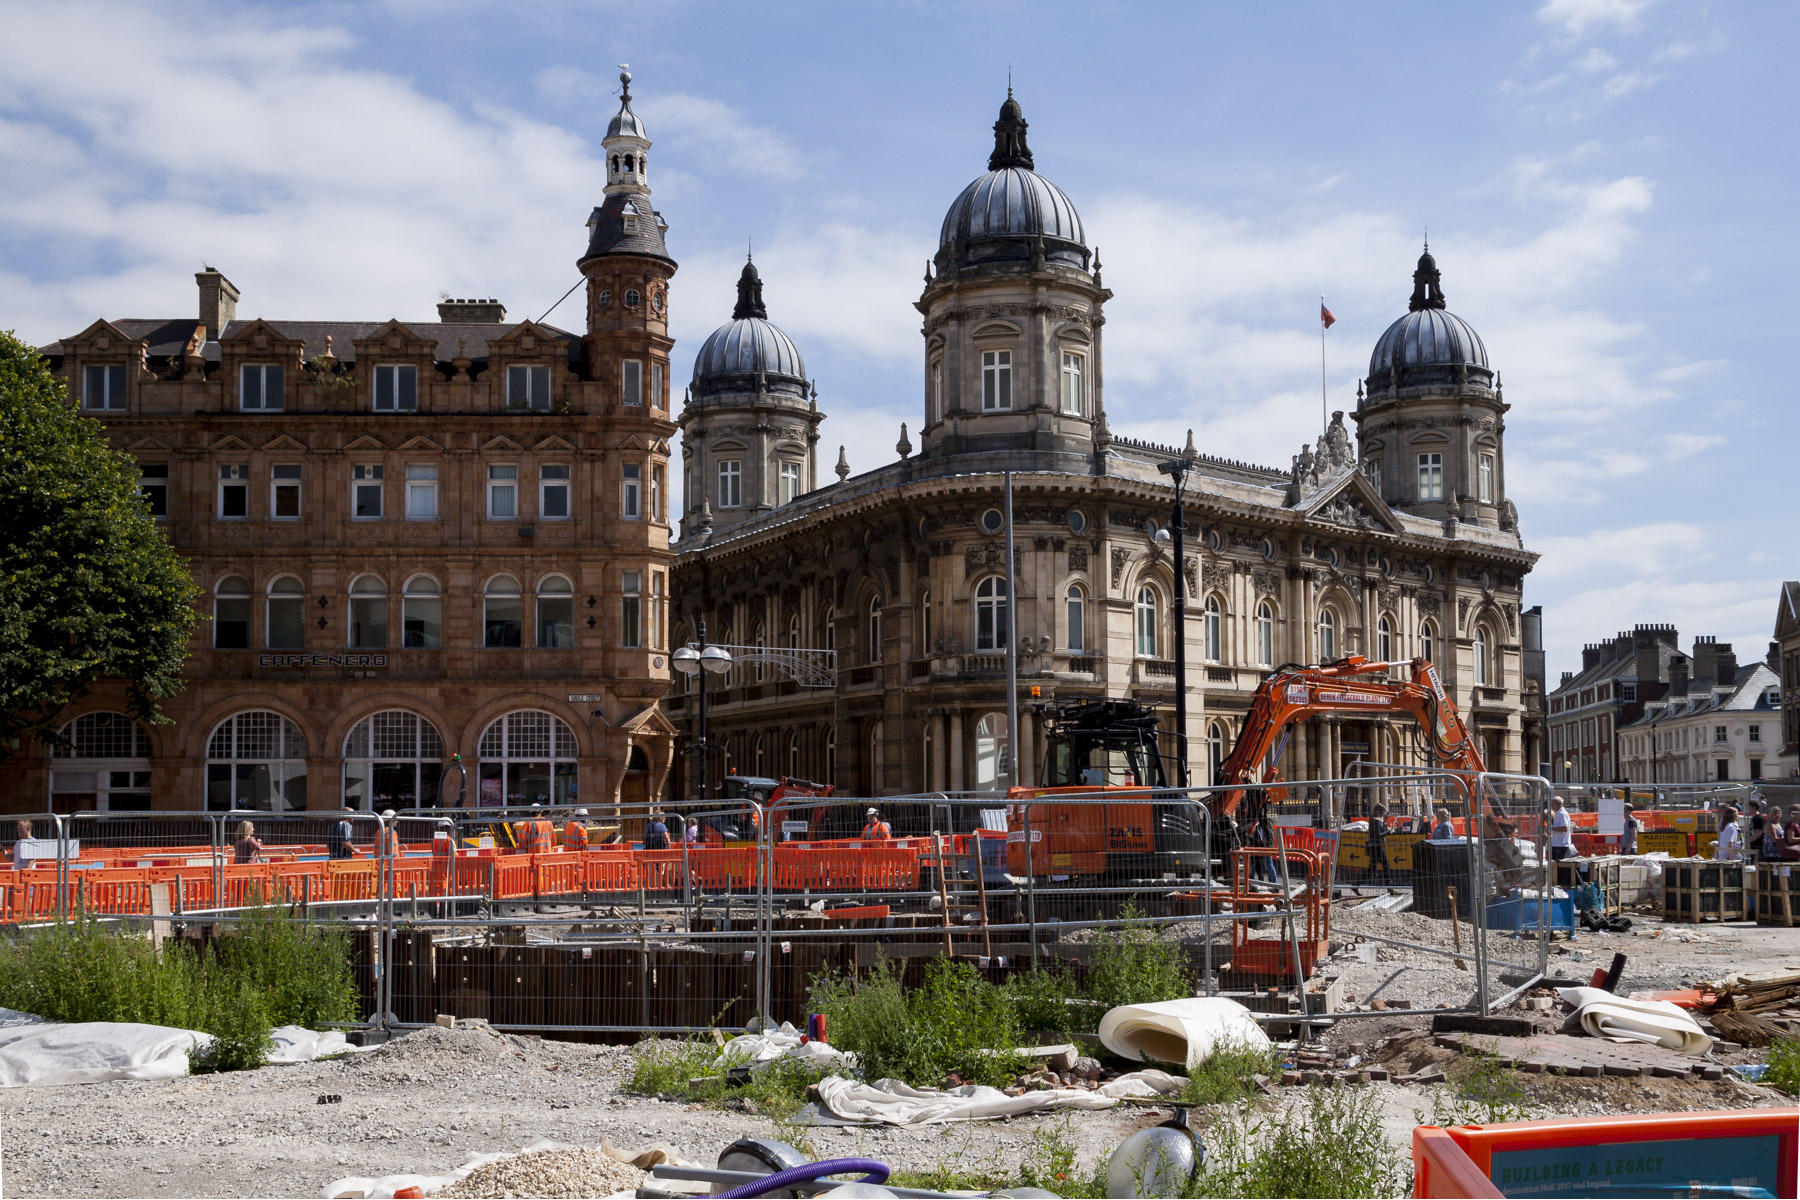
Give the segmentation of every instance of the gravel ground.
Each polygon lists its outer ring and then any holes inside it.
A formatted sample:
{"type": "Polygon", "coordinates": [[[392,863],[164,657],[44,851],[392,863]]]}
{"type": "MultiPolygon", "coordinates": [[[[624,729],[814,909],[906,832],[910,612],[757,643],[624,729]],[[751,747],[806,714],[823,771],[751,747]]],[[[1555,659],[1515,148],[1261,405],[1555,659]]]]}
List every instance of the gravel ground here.
{"type": "Polygon", "coordinates": [[[478,1167],[470,1174],[433,1194],[446,1200],[473,1198],[547,1197],[605,1197],[619,1191],[634,1191],[647,1176],[644,1171],[613,1159],[599,1151],[581,1146],[522,1154],[478,1167]]]}
{"type": "MultiPolygon", "coordinates": [[[[630,1072],[630,1050],[500,1034],[480,1027],[420,1030],[371,1053],[340,1060],[178,1080],[0,1090],[0,1194],[12,1196],[318,1196],[329,1182],[346,1176],[449,1172],[478,1154],[514,1150],[540,1136],[573,1147],[597,1148],[603,1138],[626,1150],[665,1140],[690,1160],[709,1162],[737,1136],[776,1136],[770,1122],[754,1116],[623,1094],[618,1089],[630,1072]]],[[[1800,942],[1791,931],[1738,925],[1670,926],[1641,918],[1632,932],[1612,935],[1579,934],[1553,962],[1563,974],[1576,978],[1608,963],[1615,948],[1628,954],[1623,990],[1684,986],[1731,972],[1800,964],[1800,942]]],[[[1099,1159],[1133,1130],[1155,1124],[1167,1111],[1123,1107],[1078,1117],[1042,1116],[962,1127],[817,1129],[809,1136],[821,1156],[867,1155],[901,1168],[922,1168],[956,1158],[970,1164],[1023,1159],[1040,1131],[1064,1129],[1084,1161],[1099,1159]]],[[[1545,1116],[1793,1103],[1775,1092],[1735,1082],[1529,1078],[1534,1103],[1545,1116]]],[[[1328,964],[1361,1003],[1371,996],[1409,998],[1417,1005],[1467,1000],[1474,973],[1415,951],[1383,946],[1375,963],[1356,962],[1341,953],[1328,964]]],[[[1351,1041],[1372,1058],[1432,1054],[1407,1037],[1424,1029],[1428,1019],[1391,1013],[1341,1023],[1330,1042],[1346,1052],[1351,1041]]],[[[1426,944],[1449,937],[1447,925],[1410,914],[1386,915],[1341,909],[1334,914],[1334,941],[1349,942],[1359,930],[1426,944]]],[[[1392,1137],[1403,1147],[1442,1089],[1382,1083],[1365,1085],[1392,1137]]],[[[502,1170],[488,1188],[466,1193],[500,1196],[514,1186],[502,1170]]],[[[1294,1103],[1293,1089],[1278,1089],[1276,1103],[1294,1103]]]]}

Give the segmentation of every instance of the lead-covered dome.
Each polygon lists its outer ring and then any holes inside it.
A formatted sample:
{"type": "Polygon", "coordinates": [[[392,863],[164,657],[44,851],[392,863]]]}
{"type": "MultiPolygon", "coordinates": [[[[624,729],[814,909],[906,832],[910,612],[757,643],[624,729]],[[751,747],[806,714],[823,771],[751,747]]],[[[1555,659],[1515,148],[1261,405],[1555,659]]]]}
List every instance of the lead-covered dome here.
{"type": "Polygon", "coordinates": [[[782,329],[768,321],[762,297],[762,282],[753,262],[747,262],[738,280],[738,301],[731,320],[713,331],[700,347],[695,361],[693,384],[696,394],[750,390],[759,374],[769,389],[805,394],[808,386],[804,363],[796,344],[782,329]]]}
{"type": "Polygon", "coordinates": [[[1492,374],[1485,345],[1474,329],[1463,319],[1447,311],[1435,260],[1427,248],[1420,258],[1414,274],[1415,285],[1408,312],[1392,324],[1376,342],[1369,368],[1369,388],[1373,389],[1394,379],[1395,371],[1419,382],[1428,382],[1431,375],[1455,373],[1471,377],[1474,382],[1485,384],[1492,374]],[[1412,376],[1412,372],[1426,372],[1425,376],[1412,376]]]}
{"type": "Polygon", "coordinates": [[[1032,261],[1041,242],[1044,260],[1087,269],[1088,255],[1082,223],[1071,201],[1058,186],[1036,173],[1026,138],[1027,124],[1010,90],[994,127],[996,145],[989,162],[989,170],[966,186],[951,205],[941,227],[937,267],[942,270],[989,262],[1032,261]]]}

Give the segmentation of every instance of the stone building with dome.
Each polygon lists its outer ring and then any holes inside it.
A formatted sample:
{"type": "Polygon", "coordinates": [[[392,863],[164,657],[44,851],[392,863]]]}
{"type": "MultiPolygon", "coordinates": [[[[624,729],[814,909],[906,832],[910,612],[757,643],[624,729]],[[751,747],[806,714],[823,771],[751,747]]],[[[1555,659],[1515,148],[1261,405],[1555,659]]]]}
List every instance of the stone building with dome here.
{"type": "MultiPolygon", "coordinates": [[[[862,795],[977,790],[1032,780],[1043,743],[1034,703],[1131,696],[1172,715],[1175,637],[1183,639],[1188,667],[1187,743],[1195,782],[1208,779],[1229,750],[1260,678],[1281,663],[1423,656],[1435,661],[1495,770],[1541,761],[1527,724],[1522,583],[1533,564],[1504,488],[1504,404],[1498,376],[1476,331],[1447,310],[1438,266],[1428,250],[1418,261],[1409,309],[1380,338],[1347,426],[1342,412],[1284,468],[1113,436],[1109,429],[1102,334],[1110,291],[1073,201],[1036,169],[1025,117],[1008,89],[987,168],[950,203],[921,294],[921,414],[916,441],[903,425],[892,462],[853,474],[841,447],[832,483],[816,478],[821,406],[795,343],[770,320],[755,267],[746,264],[732,318],[703,345],[681,415],[688,511],[674,551],[675,638],[754,646],[834,650],[835,685],[808,689],[759,664],[742,664],[709,685],[709,739],[725,756],[710,772],[814,778],[862,795]],[[1177,571],[1164,536],[1175,493],[1158,464],[1185,456],[1190,463],[1184,496],[1189,552],[1177,571]],[[1008,629],[1003,473],[1014,487],[1016,628],[1008,629]],[[1017,648],[1020,729],[1006,728],[1006,649],[1017,648]],[[1176,588],[1186,590],[1186,627],[1172,627],[1176,588]]],[[[1423,763],[1422,741],[1407,724],[1337,714],[1297,728],[1283,764],[1288,777],[1339,777],[1355,759],[1423,763]]],[[[694,699],[680,679],[665,706],[691,740],[697,731],[694,699]]],[[[693,793],[692,765],[677,768],[672,795],[693,793]]]]}

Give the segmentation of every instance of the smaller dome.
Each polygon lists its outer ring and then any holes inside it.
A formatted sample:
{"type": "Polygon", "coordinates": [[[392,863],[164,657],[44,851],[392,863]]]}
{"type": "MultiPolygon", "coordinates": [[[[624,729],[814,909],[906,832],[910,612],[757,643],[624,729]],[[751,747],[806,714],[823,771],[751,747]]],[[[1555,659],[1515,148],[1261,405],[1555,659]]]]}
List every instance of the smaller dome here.
{"type": "Polygon", "coordinates": [[[1371,358],[1369,373],[1371,377],[1396,368],[1469,366],[1488,370],[1489,364],[1484,343],[1474,329],[1463,319],[1445,310],[1428,308],[1405,314],[1388,328],[1378,341],[1371,358]]]}
{"type": "Polygon", "coordinates": [[[738,297],[732,320],[709,335],[696,356],[693,380],[695,392],[737,390],[760,373],[768,384],[782,383],[797,384],[803,396],[808,386],[803,360],[794,342],[782,329],[767,320],[760,276],[752,261],[747,261],[737,282],[738,297]]]}
{"type": "Polygon", "coordinates": [[[750,317],[732,320],[716,329],[703,343],[696,357],[694,373],[695,387],[727,377],[749,377],[761,373],[771,378],[779,376],[805,384],[806,376],[803,360],[793,340],[777,326],[763,318],[750,317]]]}
{"type": "Polygon", "coordinates": [[[622,69],[619,77],[622,85],[620,110],[612,119],[607,127],[605,138],[611,138],[623,136],[648,141],[648,135],[641,120],[630,107],[630,98],[629,86],[631,79],[630,71],[622,69]]]}

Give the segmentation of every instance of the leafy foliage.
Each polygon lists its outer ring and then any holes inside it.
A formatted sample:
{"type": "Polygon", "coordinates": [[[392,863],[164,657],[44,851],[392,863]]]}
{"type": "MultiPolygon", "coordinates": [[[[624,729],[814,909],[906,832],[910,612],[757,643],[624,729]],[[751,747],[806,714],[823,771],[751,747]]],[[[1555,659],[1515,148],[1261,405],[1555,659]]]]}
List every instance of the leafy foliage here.
{"type": "Polygon", "coordinates": [[[1189,1072],[1187,1083],[1177,1098],[1182,1103],[1204,1105],[1246,1102],[1256,1096],[1255,1075],[1274,1073],[1277,1060],[1272,1050],[1227,1044],[1218,1046],[1209,1058],[1189,1072]]]}
{"type": "Polygon", "coordinates": [[[989,982],[969,964],[937,960],[928,965],[922,986],[910,989],[903,986],[898,968],[890,962],[862,976],[824,975],[814,981],[809,1008],[826,1015],[833,1046],[855,1052],[869,1078],[895,1077],[916,1086],[936,1086],[952,1071],[966,1082],[999,1085],[1010,1083],[1017,1073],[1018,1021],[1006,991],[989,982]]]}
{"type": "Polygon", "coordinates": [[[0,331],[0,757],[20,735],[56,736],[59,712],[103,679],[122,682],[129,714],[144,722],[157,718],[157,701],[178,691],[189,636],[196,619],[193,581],[140,497],[134,459],[109,447],[97,422],[79,415],[67,401],[65,387],[36,350],[0,331]]]}
{"type": "Polygon", "coordinates": [[[358,1002],[344,937],[304,929],[280,909],[252,911],[239,931],[205,947],[169,940],[160,951],[139,934],[108,928],[85,916],[0,944],[0,1005],[62,1022],[113,1021],[171,1026],[212,1033],[218,1042],[194,1056],[195,1071],[240,1069],[263,1062],[273,1026],[289,1024],[312,1026],[354,1020],[358,1002]]]}
{"type": "Polygon", "coordinates": [[[1088,981],[1087,996],[1098,1004],[1084,1011],[1092,1029],[1111,1007],[1171,1000],[1194,995],[1195,989],[1182,944],[1162,927],[1146,922],[1135,908],[1128,905],[1122,914],[1123,923],[1098,945],[1088,981]]]}
{"type": "Polygon", "coordinates": [[[1285,1113],[1261,1111],[1251,1105],[1221,1118],[1209,1129],[1207,1164],[1188,1194],[1209,1197],[1281,1198],[1306,1196],[1389,1197],[1410,1194],[1410,1157],[1392,1144],[1382,1129],[1378,1106],[1367,1093],[1344,1088],[1308,1088],[1304,1103],[1285,1113]]]}
{"type": "Polygon", "coordinates": [[[1765,1084],[1792,1095],[1800,1095],[1800,1038],[1785,1037],[1777,1039],[1770,1044],[1768,1069],[1762,1080],[1765,1084]]]}

